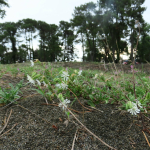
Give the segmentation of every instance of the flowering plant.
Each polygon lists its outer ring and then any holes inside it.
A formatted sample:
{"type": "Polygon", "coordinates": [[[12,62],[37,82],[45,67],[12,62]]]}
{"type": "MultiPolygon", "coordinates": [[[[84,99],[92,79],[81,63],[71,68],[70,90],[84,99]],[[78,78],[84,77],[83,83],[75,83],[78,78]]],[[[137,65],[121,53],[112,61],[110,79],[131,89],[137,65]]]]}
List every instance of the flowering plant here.
{"type": "Polygon", "coordinates": [[[142,108],[141,103],[138,101],[136,101],[136,103],[129,101],[126,103],[126,108],[128,112],[129,112],[133,115],[137,115],[137,113],[140,113],[140,108],[142,108]]]}
{"type": "MultiPolygon", "coordinates": [[[[100,100],[106,102],[104,103],[109,103],[109,102],[113,103],[122,100],[126,99],[125,95],[122,94],[122,90],[120,88],[116,89],[114,85],[114,77],[108,77],[106,80],[103,73],[95,74],[94,73],[94,72],[87,71],[82,71],[81,68],[78,72],[77,70],[71,72],[71,69],[66,68],[68,69],[64,69],[60,70],[58,74],[57,73],[52,75],[51,74],[55,71],[46,69],[45,73],[39,72],[33,72],[31,76],[27,75],[27,79],[30,80],[28,81],[38,87],[39,88],[35,90],[45,97],[49,97],[50,100],[52,96],[56,96],[59,95],[62,101],[59,105],[59,107],[61,107],[66,111],[65,107],[66,108],[70,101],[67,98],[70,98],[70,92],[74,93],[77,97],[82,97],[87,100],[88,98],[87,103],[93,107],[94,107],[97,102],[98,104],[100,100]],[[103,88],[99,88],[96,83],[100,78],[100,82],[104,82],[103,88]],[[44,91],[41,87],[43,84],[47,89],[48,87],[48,92],[44,91]],[[64,92],[64,97],[67,99],[63,99],[59,94],[64,92]]],[[[125,110],[133,115],[137,115],[142,111],[146,111],[146,109],[147,99],[142,100],[142,98],[145,94],[146,90],[137,86],[135,89],[138,97],[137,101],[134,95],[133,97],[133,89],[129,88],[130,86],[131,88],[132,83],[127,81],[127,82],[123,83],[123,82],[120,83],[120,87],[125,87],[126,91],[128,91],[127,98],[128,96],[128,102],[124,103],[123,104],[122,109],[126,109],[125,110]]],[[[147,78],[145,78],[140,79],[147,82],[146,83],[150,82],[147,78]]],[[[133,69],[132,65],[130,69],[133,69]]],[[[74,100],[72,103],[76,102],[74,100]]]]}
{"type": "Polygon", "coordinates": [[[30,59],[31,65],[32,68],[34,66],[34,62],[31,60],[30,59]]]}
{"type": "Polygon", "coordinates": [[[68,117],[69,118],[70,113],[66,110],[67,108],[67,106],[70,102],[70,100],[66,99],[64,99],[62,94],[60,94],[62,93],[58,94],[58,98],[59,98],[61,102],[59,103],[59,107],[63,107],[61,108],[64,110],[68,117]]]}

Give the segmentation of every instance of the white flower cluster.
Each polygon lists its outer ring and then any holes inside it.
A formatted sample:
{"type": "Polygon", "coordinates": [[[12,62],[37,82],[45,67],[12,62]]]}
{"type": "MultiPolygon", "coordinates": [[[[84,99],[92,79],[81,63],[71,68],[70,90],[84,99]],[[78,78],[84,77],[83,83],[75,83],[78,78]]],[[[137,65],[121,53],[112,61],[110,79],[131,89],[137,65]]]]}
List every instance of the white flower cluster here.
{"type": "Polygon", "coordinates": [[[36,80],[39,86],[41,86],[41,82],[37,79],[36,80]]]}
{"type": "Polygon", "coordinates": [[[63,71],[61,77],[65,80],[63,81],[68,81],[69,77],[69,75],[67,71],[63,71]]]}
{"type": "Polygon", "coordinates": [[[64,111],[65,110],[66,110],[68,102],[69,104],[70,102],[70,100],[66,99],[62,101],[59,105],[59,107],[62,107],[64,111]]]}
{"type": "Polygon", "coordinates": [[[130,105],[130,109],[126,110],[129,112],[133,115],[137,115],[137,113],[140,113],[140,108],[142,108],[141,103],[140,102],[136,100],[136,103],[132,102],[129,101],[128,104],[130,105]]]}
{"type": "Polygon", "coordinates": [[[73,71],[77,74],[79,75],[77,76],[81,76],[82,72],[82,70],[79,71],[79,72],[76,70],[73,71]]]}
{"type": "Polygon", "coordinates": [[[61,89],[65,89],[64,90],[68,88],[68,85],[64,83],[60,83],[62,84],[56,84],[55,86],[61,89]]]}
{"type": "MultiPolygon", "coordinates": [[[[43,81],[44,86],[47,87],[48,87],[48,84],[47,84],[43,81]]],[[[49,82],[49,84],[50,84],[50,83],[49,82]]]]}
{"type": "Polygon", "coordinates": [[[31,60],[30,59],[31,65],[32,68],[34,66],[34,62],[31,60]]]}
{"type": "MultiPolygon", "coordinates": [[[[30,83],[34,85],[35,85],[35,80],[31,79],[33,78],[31,77],[28,75],[27,74],[27,79],[29,82],[30,83]]],[[[41,86],[41,82],[37,79],[36,80],[37,84],[40,86],[41,86]]],[[[47,85],[43,80],[42,84],[43,83],[45,87],[48,87],[48,83],[47,85]]],[[[49,82],[49,84],[50,84],[50,83],[49,82]]]]}
{"type": "Polygon", "coordinates": [[[96,75],[92,78],[95,79],[98,77],[98,74],[94,74],[96,75]]]}
{"type": "MultiPolygon", "coordinates": [[[[60,89],[66,90],[68,87],[67,83],[64,83],[69,80],[69,76],[68,71],[63,71],[61,75],[61,76],[63,79],[63,83],[57,84],[55,86],[60,89]]],[[[55,80],[55,79],[54,78],[54,80],[55,80]]]]}
{"type": "MultiPolygon", "coordinates": [[[[66,90],[68,87],[67,83],[65,83],[67,80],[68,82],[69,76],[68,71],[63,71],[61,75],[62,79],[63,77],[64,82],[63,83],[57,84],[55,86],[61,89],[66,90]]],[[[81,69],[78,73],[78,76],[81,76],[82,71],[81,69]]],[[[77,73],[76,69],[75,72],[76,73],[77,73]]]]}
{"type": "Polygon", "coordinates": [[[35,85],[35,81],[28,75],[27,76],[27,80],[29,80],[29,82],[35,85]]]}
{"type": "Polygon", "coordinates": [[[81,69],[78,73],[78,76],[81,76],[82,72],[82,71],[81,69]]]}

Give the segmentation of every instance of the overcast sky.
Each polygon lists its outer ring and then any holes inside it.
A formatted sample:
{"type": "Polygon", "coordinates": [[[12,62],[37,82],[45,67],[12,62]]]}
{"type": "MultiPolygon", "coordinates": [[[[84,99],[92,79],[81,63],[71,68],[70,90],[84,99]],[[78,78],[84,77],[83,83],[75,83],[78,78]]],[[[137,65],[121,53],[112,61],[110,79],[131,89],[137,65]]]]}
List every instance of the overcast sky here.
{"type": "MultiPolygon", "coordinates": [[[[75,6],[79,6],[82,4],[88,3],[88,2],[92,1],[96,3],[98,1],[96,0],[7,0],[10,7],[5,9],[6,11],[6,16],[1,22],[11,21],[16,22],[23,19],[30,18],[32,19],[44,21],[50,24],[55,24],[59,25],[59,21],[64,20],[64,21],[68,21],[72,18],[72,14],[74,10],[75,6]]],[[[150,0],[146,0],[144,4],[145,7],[147,7],[147,9],[144,13],[143,15],[145,20],[149,23],[150,23],[150,0]]]]}
{"type": "MultiPolygon", "coordinates": [[[[88,3],[88,2],[92,1],[96,3],[98,1],[96,0],[7,0],[7,1],[10,6],[9,8],[5,8],[6,12],[6,14],[5,18],[0,20],[2,22],[7,22],[11,21],[12,22],[16,22],[23,19],[29,18],[37,20],[45,21],[46,23],[59,25],[59,21],[63,20],[66,21],[70,21],[71,18],[74,11],[75,6],[79,6],[82,4],[88,3]]],[[[150,0],[145,0],[144,6],[148,8],[147,9],[144,13],[143,16],[146,22],[150,23],[150,0]]]]}
{"type": "MultiPolygon", "coordinates": [[[[2,21],[2,22],[11,21],[17,22],[19,20],[27,18],[44,21],[50,24],[54,24],[59,25],[59,21],[64,20],[64,21],[68,21],[72,18],[72,14],[74,10],[75,6],[79,6],[82,4],[88,3],[89,2],[93,0],[9,0],[8,1],[9,6],[10,4],[10,8],[5,9],[6,11],[6,15],[7,15],[2,21]]],[[[98,0],[94,0],[92,1],[96,3],[97,1],[98,0]]]]}

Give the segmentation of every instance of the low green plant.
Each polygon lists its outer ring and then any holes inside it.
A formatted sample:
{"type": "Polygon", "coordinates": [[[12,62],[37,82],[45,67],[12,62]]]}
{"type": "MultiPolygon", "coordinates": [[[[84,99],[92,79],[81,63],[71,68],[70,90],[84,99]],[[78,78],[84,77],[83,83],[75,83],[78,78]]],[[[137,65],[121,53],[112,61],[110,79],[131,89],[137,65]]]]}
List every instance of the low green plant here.
{"type": "MultiPolygon", "coordinates": [[[[25,73],[28,79],[30,84],[35,84],[33,85],[37,87],[33,90],[35,90],[42,95],[45,99],[50,100],[57,98],[60,93],[65,98],[72,99],[71,105],[76,102],[78,102],[81,100],[79,98],[83,99],[88,102],[86,103],[94,108],[98,103],[109,103],[114,104],[112,103],[122,104],[122,108],[135,115],[141,111],[145,111],[149,104],[149,87],[150,81],[148,77],[142,76],[139,77],[135,76],[142,73],[138,72],[134,73],[134,81],[131,74],[125,74],[122,81],[122,76],[117,76],[114,74],[109,73],[105,73],[105,74],[100,71],[83,70],[79,69],[75,70],[70,68],[65,68],[61,67],[57,68],[53,68],[53,64],[47,64],[49,65],[44,65],[44,69],[36,66],[30,67],[19,68],[19,71],[25,73]],[[42,88],[43,85],[46,88],[42,88]]],[[[11,91],[10,93],[5,89],[1,90],[1,94],[3,97],[11,97],[11,101],[17,97],[18,93],[14,94],[16,96],[12,96],[11,91]]],[[[8,98],[5,98],[5,103],[7,100],[8,102],[8,98]]],[[[132,70],[134,71],[133,65],[132,70]]],[[[13,87],[10,88],[14,90],[13,87]]]]}
{"type": "Polygon", "coordinates": [[[21,93],[20,88],[23,87],[23,80],[22,80],[15,86],[13,86],[10,82],[9,84],[10,88],[9,89],[3,88],[4,89],[0,88],[0,103],[4,103],[7,104],[14,101],[19,98],[21,97],[17,94],[21,93]]]}

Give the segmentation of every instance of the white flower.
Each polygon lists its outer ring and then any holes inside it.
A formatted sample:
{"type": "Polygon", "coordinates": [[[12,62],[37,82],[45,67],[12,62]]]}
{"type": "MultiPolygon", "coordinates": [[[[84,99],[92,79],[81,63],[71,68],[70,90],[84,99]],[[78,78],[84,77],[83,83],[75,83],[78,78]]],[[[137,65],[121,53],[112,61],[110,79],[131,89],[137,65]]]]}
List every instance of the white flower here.
{"type": "Polygon", "coordinates": [[[145,107],[144,110],[146,114],[147,112],[147,111],[145,107]]]}
{"type": "Polygon", "coordinates": [[[48,87],[48,84],[47,84],[43,81],[44,86],[47,87],[48,87]]]}
{"type": "Polygon", "coordinates": [[[65,90],[66,89],[68,88],[68,85],[64,83],[61,83],[61,88],[65,90]]]}
{"type": "Polygon", "coordinates": [[[36,80],[39,86],[41,86],[41,84],[39,80],[37,78],[36,80]]]}
{"type": "Polygon", "coordinates": [[[143,108],[140,102],[136,100],[136,104],[139,108],[143,108]]]}
{"type": "Polygon", "coordinates": [[[133,115],[137,115],[137,113],[140,113],[140,109],[138,109],[136,105],[130,109],[126,110],[129,112],[133,115]]]}
{"type": "Polygon", "coordinates": [[[64,78],[64,81],[67,81],[69,78],[68,72],[66,71],[62,72],[62,73],[61,77],[64,78]]]}
{"type": "Polygon", "coordinates": [[[136,103],[130,101],[127,104],[129,106],[129,109],[127,111],[130,112],[132,115],[137,115],[137,113],[140,113],[140,109],[139,108],[142,108],[141,103],[139,101],[136,100],[136,103]],[[138,107],[140,107],[138,108],[138,107]]]}
{"type": "Polygon", "coordinates": [[[66,99],[58,105],[60,106],[58,107],[62,107],[64,111],[66,108],[68,103],[70,103],[70,100],[66,99]]]}
{"type": "Polygon", "coordinates": [[[102,74],[104,73],[100,73],[100,76],[104,75],[102,74]]]}
{"type": "Polygon", "coordinates": [[[31,65],[32,68],[34,66],[34,62],[31,60],[30,59],[31,65]]]}
{"type": "Polygon", "coordinates": [[[27,77],[27,81],[28,79],[30,83],[35,84],[35,82],[28,74],[27,77]]]}
{"type": "Polygon", "coordinates": [[[61,84],[56,84],[55,86],[61,89],[61,84]]]}
{"type": "Polygon", "coordinates": [[[56,84],[55,86],[61,89],[65,89],[64,90],[68,88],[68,85],[64,83],[60,83],[62,84],[56,84]]]}
{"type": "Polygon", "coordinates": [[[82,71],[81,69],[78,73],[78,76],[80,76],[82,72],[82,71]]]}
{"type": "Polygon", "coordinates": [[[77,73],[77,70],[74,70],[75,73],[77,73]]]}
{"type": "Polygon", "coordinates": [[[94,74],[96,75],[92,78],[95,79],[98,77],[98,74],[94,74]]]}

